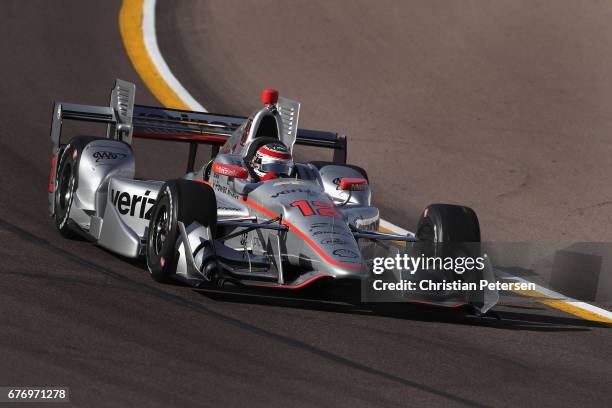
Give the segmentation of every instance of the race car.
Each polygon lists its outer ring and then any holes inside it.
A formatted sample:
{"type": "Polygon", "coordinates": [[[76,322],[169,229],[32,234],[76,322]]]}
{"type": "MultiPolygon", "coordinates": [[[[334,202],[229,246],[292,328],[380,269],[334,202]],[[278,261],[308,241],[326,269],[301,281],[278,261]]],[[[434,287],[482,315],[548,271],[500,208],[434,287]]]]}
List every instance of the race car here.
{"type": "MultiPolygon", "coordinates": [[[[232,282],[239,285],[285,289],[301,289],[316,282],[333,284],[365,282],[372,278],[372,259],[382,254],[395,254],[402,243],[406,249],[410,243],[478,243],[480,239],[479,223],[474,211],[464,206],[440,204],[429,205],[422,214],[414,234],[401,235],[379,232],[380,212],[372,203],[368,176],[364,168],[347,164],[347,138],[338,133],[298,129],[300,103],[279,96],[274,89],[265,89],[262,94],[263,106],[247,117],[134,105],[135,84],[116,79],[109,106],[96,106],[55,103],[51,132],[53,146],[49,187],[49,209],[61,236],[80,235],[113,252],[129,258],[145,257],[151,277],[161,283],[175,278],[194,286],[232,282]],[[188,143],[189,149],[186,172],[180,177],[167,180],[145,180],[135,178],[135,160],[131,145],[133,137],[188,143]],[[79,120],[107,124],[106,136],[75,136],[67,142],[61,138],[63,120],[79,120]],[[333,149],[333,161],[296,162],[293,157],[296,144],[333,149]],[[211,145],[211,160],[195,168],[197,148],[200,144],[211,145]]],[[[471,305],[485,312],[496,302],[496,297],[486,293],[476,299],[463,293],[447,292],[425,295],[419,300],[446,306],[471,305]]]]}

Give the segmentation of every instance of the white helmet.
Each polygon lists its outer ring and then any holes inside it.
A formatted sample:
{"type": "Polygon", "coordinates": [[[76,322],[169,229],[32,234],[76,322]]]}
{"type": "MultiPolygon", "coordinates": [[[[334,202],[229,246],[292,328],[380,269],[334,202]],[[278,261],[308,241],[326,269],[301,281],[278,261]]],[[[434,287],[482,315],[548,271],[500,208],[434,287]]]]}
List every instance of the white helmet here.
{"type": "Polygon", "coordinates": [[[251,163],[251,165],[254,171],[262,180],[284,176],[290,176],[294,166],[291,154],[287,148],[281,143],[276,142],[263,145],[256,152],[251,163]]]}

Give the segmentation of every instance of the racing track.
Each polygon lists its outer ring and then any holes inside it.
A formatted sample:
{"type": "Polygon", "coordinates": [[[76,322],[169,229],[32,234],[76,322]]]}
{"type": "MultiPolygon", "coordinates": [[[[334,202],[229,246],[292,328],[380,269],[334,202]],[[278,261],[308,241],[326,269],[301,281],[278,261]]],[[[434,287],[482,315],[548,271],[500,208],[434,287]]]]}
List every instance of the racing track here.
{"type": "MultiPolygon", "coordinates": [[[[61,240],[46,213],[51,103],[54,99],[95,104],[105,102],[115,76],[137,82],[139,103],[156,104],[136,74],[124,52],[118,28],[119,2],[5,2],[0,15],[1,86],[0,199],[0,385],[70,385],[75,406],[220,406],[331,406],[428,406],[601,405],[610,400],[610,329],[531,303],[498,308],[504,321],[483,320],[425,309],[407,310],[403,315],[377,315],[331,302],[285,299],[273,294],[223,294],[153,283],[139,263],[130,262],[82,242],[61,240]]],[[[413,218],[426,201],[452,199],[473,205],[481,215],[488,234],[500,240],[522,236],[556,239],[558,235],[611,239],[604,222],[610,218],[609,152],[611,46],[610,11],[595,3],[573,3],[489,2],[457,9],[449,3],[417,2],[396,7],[393,2],[372,10],[339,2],[287,7],[272,4],[250,11],[230,2],[182,2],[177,10],[166,0],[160,3],[158,25],[162,52],[183,84],[209,109],[245,113],[257,103],[258,89],[269,84],[303,101],[303,125],[347,131],[351,137],[350,160],[359,164],[368,160],[367,152],[399,160],[414,151],[417,162],[400,161],[401,178],[390,177],[392,160],[378,160],[367,165],[386,215],[393,221],[404,221],[396,202],[407,202],[405,212],[413,218]],[[266,43],[278,50],[273,60],[260,50],[266,43]]],[[[148,143],[135,147],[141,175],[173,175],[182,170],[185,152],[178,146],[148,143]]]]}

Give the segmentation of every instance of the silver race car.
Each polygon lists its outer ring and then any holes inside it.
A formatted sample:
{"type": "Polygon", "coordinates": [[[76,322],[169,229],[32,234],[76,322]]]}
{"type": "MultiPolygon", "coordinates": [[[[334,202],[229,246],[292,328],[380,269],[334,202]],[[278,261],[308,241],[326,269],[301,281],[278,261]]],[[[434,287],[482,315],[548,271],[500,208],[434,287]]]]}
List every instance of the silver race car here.
{"type": "MultiPolygon", "coordinates": [[[[118,79],[111,93],[110,107],[55,103],[51,133],[53,146],[49,195],[49,209],[62,236],[80,235],[113,252],[129,258],[144,257],[153,280],[162,281],[177,278],[191,285],[218,284],[228,281],[241,285],[290,289],[302,288],[316,281],[322,284],[363,283],[372,280],[372,261],[379,256],[393,256],[402,251],[436,251],[417,246],[423,244],[478,243],[481,239],[476,214],[468,207],[437,204],[425,208],[414,234],[400,235],[379,232],[379,210],[371,205],[371,194],[367,173],[362,168],[347,164],[347,141],[344,135],[298,128],[300,103],[277,96],[277,91],[266,89],[262,95],[264,106],[248,117],[243,117],[134,105],[135,85],[118,79]],[[188,143],[190,147],[186,172],[182,177],[164,181],[135,179],[135,159],[131,145],[133,138],[153,139],[188,143]],[[105,137],[77,136],[66,142],[61,137],[63,120],[91,121],[107,125],[105,137]],[[296,144],[333,149],[333,161],[293,162],[293,152],[296,144]],[[211,161],[195,169],[196,152],[200,144],[212,145],[211,161]]],[[[483,312],[496,302],[495,294],[484,293],[477,299],[458,290],[443,290],[409,299],[449,306],[472,305],[483,312]]],[[[394,271],[393,280],[402,281],[401,272],[394,271]]],[[[422,274],[412,273],[409,279],[422,279],[422,274]]],[[[462,276],[461,280],[482,278],[462,276]]]]}

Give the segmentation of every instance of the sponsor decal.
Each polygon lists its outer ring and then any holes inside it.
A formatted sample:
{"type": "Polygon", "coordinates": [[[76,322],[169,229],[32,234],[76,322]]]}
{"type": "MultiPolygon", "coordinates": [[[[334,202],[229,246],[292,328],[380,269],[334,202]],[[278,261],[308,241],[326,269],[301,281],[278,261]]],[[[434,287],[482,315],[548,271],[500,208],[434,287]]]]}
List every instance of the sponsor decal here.
{"type": "Polygon", "coordinates": [[[276,182],[272,185],[274,186],[289,185],[294,185],[307,184],[307,182],[300,180],[296,180],[298,179],[294,180],[287,180],[276,182]]]}
{"type": "Polygon", "coordinates": [[[317,223],[312,223],[309,228],[310,231],[312,231],[318,228],[331,228],[331,224],[330,223],[320,222],[315,222],[317,223]]]}
{"type": "Polygon", "coordinates": [[[344,258],[348,258],[355,259],[359,257],[359,255],[353,251],[348,249],[342,248],[340,248],[333,251],[333,255],[344,258]]]}
{"type": "Polygon", "coordinates": [[[197,126],[201,126],[217,128],[219,127],[226,128],[231,131],[239,127],[241,123],[236,123],[230,122],[231,118],[225,118],[229,121],[223,121],[218,118],[212,121],[198,118],[198,116],[193,114],[182,113],[178,116],[171,114],[169,110],[158,109],[154,108],[154,111],[146,112],[142,112],[137,118],[145,121],[149,121],[155,125],[158,120],[180,122],[187,130],[197,126]]]}
{"type": "Polygon", "coordinates": [[[156,202],[155,198],[149,197],[150,190],[145,191],[144,195],[131,194],[126,192],[122,192],[118,190],[111,189],[111,202],[116,207],[120,214],[125,215],[134,216],[143,219],[150,220],[153,206],[156,202]]]}
{"type": "Polygon", "coordinates": [[[220,206],[219,207],[218,205],[217,210],[232,211],[241,211],[241,209],[232,207],[220,206]]]}
{"type": "Polygon", "coordinates": [[[317,231],[312,234],[313,236],[324,235],[336,235],[349,236],[353,236],[350,234],[345,232],[339,231],[317,231]]]}
{"type": "Polygon", "coordinates": [[[280,196],[281,195],[285,195],[289,194],[296,193],[315,194],[319,194],[316,192],[307,189],[296,188],[294,189],[283,190],[275,193],[276,194],[271,195],[271,198],[276,198],[280,196]]]}
{"type": "Polygon", "coordinates": [[[348,243],[347,242],[341,239],[337,238],[325,238],[319,242],[324,245],[345,245],[348,243]]]}
{"type": "Polygon", "coordinates": [[[218,163],[214,163],[212,169],[213,173],[230,177],[235,177],[243,179],[248,176],[248,171],[244,168],[238,166],[227,164],[218,163]]]}
{"type": "Polygon", "coordinates": [[[239,199],[239,195],[230,189],[228,186],[215,182],[213,185],[214,190],[230,196],[237,200],[239,199]]]}
{"type": "Polygon", "coordinates": [[[114,152],[110,151],[97,151],[93,153],[92,157],[96,159],[96,163],[98,163],[102,160],[112,160],[125,158],[128,154],[114,152]]]}

